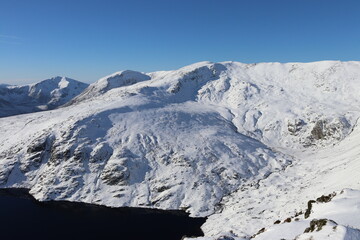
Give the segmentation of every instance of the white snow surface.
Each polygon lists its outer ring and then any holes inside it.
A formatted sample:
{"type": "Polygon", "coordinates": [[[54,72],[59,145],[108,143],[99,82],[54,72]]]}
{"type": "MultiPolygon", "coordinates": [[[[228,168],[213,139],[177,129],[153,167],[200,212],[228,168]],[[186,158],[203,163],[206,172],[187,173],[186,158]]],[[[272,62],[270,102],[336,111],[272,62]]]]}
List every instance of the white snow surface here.
{"type": "Polygon", "coordinates": [[[53,109],[66,103],[79,94],[89,85],[69,78],[57,76],[34,84],[20,86],[1,84],[0,87],[0,117],[5,117],[19,114],[35,112],[45,110],[53,109]]]}
{"type": "Polygon", "coordinates": [[[337,194],[330,201],[325,203],[319,202],[314,203],[310,216],[306,219],[302,216],[297,217],[296,221],[292,217],[292,222],[288,223],[275,224],[267,229],[262,233],[252,238],[255,240],[280,239],[298,240],[319,239],[317,240],[328,239],[342,239],[352,240],[360,239],[360,222],[359,218],[360,214],[360,190],[345,189],[334,194],[337,194]],[[317,221],[321,219],[326,220],[326,225],[321,228],[321,229],[317,226],[312,230],[306,232],[305,229],[309,227],[311,221],[317,221]]]}
{"type": "MultiPolygon", "coordinates": [[[[359,117],[360,77],[360,62],[325,61],[309,63],[270,63],[246,64],[235,62],[212,63],[208,62],[197,63],[177,70],[147,73],[128,71],[119,72],[99,80],[60,109],[10,117],[0,119],[0,187],[26,187],[39,200],[66,200],[93,203],[116,207],[129,206],[168,209],[184,209],[193,216],[209,216],[202,228],[206,236],[198,239],[248,239],[264,227],[266,231],[255,236],[256,240],[271,233],[273,238],[286,232],[285,238],[305,237],[303,230],[312,218],[304,219],[301,214],[298,221],[274,225],[275,221],[293,217],[298,213],[306,210],[308,201],[346,188],[360,189],[360,149],[357,144],[360,139],[360,127],[356,124],[359,117]]],[[[314,203],[314,216],[337,221],[339,239],[346,239],[347,232],[357,231],[358,226],[346,221],[355,211],[333,214],[319,210],[314,203]]],[[[359,195],[354,194],[353,200],[336,206],[358,206],[359,195]]],[[[334,226],[326,225],[324,229],[329,229],[334,226]]]]}

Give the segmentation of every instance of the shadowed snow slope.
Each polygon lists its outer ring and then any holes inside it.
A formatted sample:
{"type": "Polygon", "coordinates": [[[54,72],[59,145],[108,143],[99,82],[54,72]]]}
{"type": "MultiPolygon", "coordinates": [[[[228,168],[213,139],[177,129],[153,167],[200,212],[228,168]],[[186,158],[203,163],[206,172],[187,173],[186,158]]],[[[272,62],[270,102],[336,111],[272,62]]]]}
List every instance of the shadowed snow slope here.
{"type": "Polygon", "coordinates": [[[177,70],[147,73],[123,71],[101,79],[87,88],[84,92],[60,109],[0,119],[0,183],[2,187],[26,187],[38,200],[72,200],[114,206],[136,206],[167,209],[183,209],[195,216],[210,216],[203,228],[207,239],[215,239],[226,235],[235,239],[248,238],[262,228],[272,226],[275,220],[284,218],[304,209],[308,200],[345,188],[358,188],[359,181],[345,177],[353,171],[342,168],[347,165],[357,167],[357,153],[360,149],[355,145],[351,151],[346,150],[357,138],[358,129],[355,125],[359,116],[360,62],[334,62],[328,61],[309,63],[273,63],[245,64],[234,62],[213,63],[201,62],[177,70]]]}
{"type": "Polygon", "coordinates": [[[35,84],[20,86],[0,85],[0,117],[4,117],[14,115],[39,111],[53,109],[64,104],[82,92],[88,85],[69,78],[61,77],[53,77],[55,78],[48,79],[35,84]]]}

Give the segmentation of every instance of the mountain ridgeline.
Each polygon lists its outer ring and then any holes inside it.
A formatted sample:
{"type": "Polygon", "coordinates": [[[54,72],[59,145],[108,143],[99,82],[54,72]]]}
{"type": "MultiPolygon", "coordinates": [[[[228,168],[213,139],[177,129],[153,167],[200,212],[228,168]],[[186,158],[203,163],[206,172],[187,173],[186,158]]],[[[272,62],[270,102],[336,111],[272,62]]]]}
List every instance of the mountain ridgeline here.
{"type": "MultiPolygon", "coordinates": [[[[16,108],[27,112],[37,109],[50,109],[54,110],[11,117],[0,118],[0,187],[26,187],[37,200],[64,200],[91,203],[115,207],[123,206],[185,210],[193,216],[211,216],[204,226],[205,235],[216,239],[222,233],[234,239],[251,236],[258,226],[269,225],[273,217],[288,214],[292,209],[273,206],[274,211],[262,220],[243,222],[234,216],[240,211],[244,220],[251,204],[262,206],[252,208],[266,213],[267,209],[258,201],[240,203],[262,189],[262,183],[270,178],[273,186],[286,182],[274,176],[285,176],[306,154],[325,150],[346,140],[357,128],[356,122],[359,117],[360,81],[360,62],[323,61],[310,63],[270,63],[246,64],[235,62],[225,62],[219,63],[201,62],[175,70],[146,73],[131,71],[118,72],[103,78],[89,86],[62,78],[54,81],[57,88],[48,88],[47,95],[43,97],[44,90],[36,91],[34,85],[21,87],[1,86],[0,91],[0,104],[2,116],[10,115],[11,104],[18,104],[16,108]],[[32,99],[32,108],[21,109],[24,99],[16,96],[25,96],[32,99]],[[221,220],[224,227],[216,226],[217,219],[221,220]],[[228,224],[229,216],[237,220],[228,224]],[[27,94],[15,94],[10,91],[20,91],[27,94]]],[[[289,191],[280,187],[261,197],[269,199],[269,206],[278,198],[277,191],[289,191]]],[[[315,197],[311,193],[296,201],[300,206],[307,197],[315,197]]],[[[300,185],[299,189],[311,189],[310,185],[300,185]]],[[[338,189],[348,186],[338,181],[338,189]]]]}
{"type": "Polygon", "coordinates": [[[3,117],[21,114],[54,109],[64,104],[82,92],[89,85],[66,77],[53,77],[55,78],[48,79],[35,84],[21,86],[5,85],[0,85],[0,117],[3,117]]]}

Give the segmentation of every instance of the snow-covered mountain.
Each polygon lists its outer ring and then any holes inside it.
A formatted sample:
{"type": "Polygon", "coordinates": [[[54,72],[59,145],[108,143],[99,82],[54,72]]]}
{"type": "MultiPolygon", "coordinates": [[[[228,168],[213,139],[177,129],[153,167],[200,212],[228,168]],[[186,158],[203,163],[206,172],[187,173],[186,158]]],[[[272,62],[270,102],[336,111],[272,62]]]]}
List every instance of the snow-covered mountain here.
{"type": "Polygon", "coordinates": [[[10,116],[19,114],[35,112],[45,110],[53,109],[66,103],[79,94],[89,85],[66,77],[53,77],[55,78],[47,79],[35,84],[20,86],[15,86],[3,84],[0,85],[0,117],[10,116]]]}
{"type": "MultiPolygon", "coordinates": [[[[357,173],[360,148],[356,145],[360,128],[356,124],[359,117],[360,77],[360,62],[349,62],[326,61],[310,63],[273,63],[245,64],[234,62],[211,63],[201,62],[173,71],[145,73],[130,71],[122,71],[101,79],[90,86],[60,109],[0,119],[0,187],[26,187],[38,200],[70,200],[114,206],[131,206],[168,209],[184,209],[193,216],[210,216],[203,227],[206,239],[247,239],[252,236],[258,238],[272,232],[281,239],[291,235],[291,240],[302,233],[290,230],[296,225],[274,225],[275,220],[289,218],[307,227],[312,219],[303,217],[299,212],[306,210],[308,201],[335,192],[340,199],[343,188],[360,189],[360,180],[357,173]],[[281,238],[284,228],[289,228],[290,235],[281,238]]],[[[347,231],[353,231],[356,236],[359,225],[348,226],[347,221],[338,221],[339,236],[347,231]]],[[[325,211],[318,211],[320,217],[329,218],[329,227],[323,227],[326,231],[334,227],[330,216],[321,215],[325,211]]]]}

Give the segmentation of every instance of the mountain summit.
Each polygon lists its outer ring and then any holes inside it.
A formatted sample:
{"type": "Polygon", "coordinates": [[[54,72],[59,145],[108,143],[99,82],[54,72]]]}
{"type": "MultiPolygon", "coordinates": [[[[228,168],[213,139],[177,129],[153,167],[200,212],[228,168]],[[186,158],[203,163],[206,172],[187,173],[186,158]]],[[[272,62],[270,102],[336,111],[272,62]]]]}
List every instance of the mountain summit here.
{"type": "Polygon", "coordinates": [[[100,79],[94,83],[89,86],[86,90],[67,104],[68,105],[88,99],[90,99],[107,92],[115,88],[132,85],[139,82],[150,80],[150,76],[139,72],[128,70],[125,71],[120,71],[100,79]]]}
{"type": "Polygon", "coordinates": [[[2,117],[20,114],[53,109],[64,104],[82,92],[82,91],[89,85],[69,78],[57,76],[34,84],[20,86],[4,85],[0,85],[0,117],[2,117]]]}

